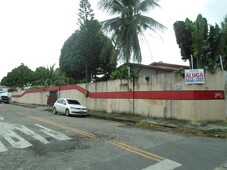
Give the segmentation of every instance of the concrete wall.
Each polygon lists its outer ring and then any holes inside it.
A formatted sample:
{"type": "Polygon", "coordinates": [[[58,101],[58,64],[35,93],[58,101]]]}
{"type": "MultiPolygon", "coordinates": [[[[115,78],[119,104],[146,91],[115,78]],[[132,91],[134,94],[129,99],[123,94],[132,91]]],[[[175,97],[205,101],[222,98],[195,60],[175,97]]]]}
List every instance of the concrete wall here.
{"type": "Polygon", "coordinates": [[[206,120],[226,120],[226,111],[225,90],[227,79],[226,73],[222,71],[219,72],[214,74],[205,73],[205,83],[198,85],[189,85],[184,83],[184,79],[181,75],[168,73],[164,74],[157,74],[149,75],[149,80],[144,78],[145,76],[139,78],[135,80],[114,80],[110,81],[76,85],[64,86],[18,92],[13,94],[13,101],[25,103],[42,104],[46,104],[46,95],[48,91],[57,91],[59,97],[77,98],[77,99],[90,110],[99,111],[103,111],[109,113],[116,113],[140,115],[152,117],[156,117],[174,119],[179,119],[195,121],[206,120]]]}

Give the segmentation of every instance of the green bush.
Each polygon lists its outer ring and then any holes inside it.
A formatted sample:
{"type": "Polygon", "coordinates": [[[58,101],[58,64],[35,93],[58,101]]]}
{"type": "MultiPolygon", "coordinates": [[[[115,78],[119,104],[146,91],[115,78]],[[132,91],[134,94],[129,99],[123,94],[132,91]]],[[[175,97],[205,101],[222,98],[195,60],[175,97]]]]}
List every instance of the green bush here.
{"type": "Polygon", "coordinates": [[[138,76],[137,72],[136,74],[134,70],[130,69],[130,76],[129,78],[128,71],[129,67],[127,66],[123,66],[121,67],[116,70],[112,72],[111,77],[112,80],[119,79],[124,79],[133,78],[137,78],[138,76]]]}

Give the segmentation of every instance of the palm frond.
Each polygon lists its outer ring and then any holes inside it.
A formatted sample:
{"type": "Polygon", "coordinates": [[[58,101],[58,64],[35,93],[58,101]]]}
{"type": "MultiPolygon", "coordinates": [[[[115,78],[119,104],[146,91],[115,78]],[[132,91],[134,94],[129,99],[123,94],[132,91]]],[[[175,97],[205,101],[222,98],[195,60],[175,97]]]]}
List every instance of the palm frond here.
{"type": "Polygon", "coordinates": [[[149,10],[159,6],[158,1],[160,0],[99,0],[99,7],[110,14],[119,14],[120,16],[107,20],[102,22],[103,29],[111,33],[111,37],[115,44],[115,47],[119,53],[120,58],[127,62],[131,61],[131,56],[133,61],[141,62],[142,60],[140,45],[138,36],[143,33],[144,30],[149,29],[156,33],[156,29],[162,30],[166,28],[161,24],[152,18],[140,14],[143,12],[148,12],[149,10]]]}
{"type": "Polygon", "coordinates": [[[150,12],[148,11],[157,7],[161,7],[160,6],[158,3],[159,0],[143,0],[142,2],[138,1],[137,0],[137,5],[135,7],[135,12],[137,13],[139,13],[144,12],[142,13],[150,12]]]}
{"type": "Polygon", "coordinates": [[[135,18],[137,25],[144,29],[144,30],[149,29],[154,30],[158,29],[156,30],[162,30],[166,29],[166,27],[152,18],[142,15],[137,15],[135,18]]]}
{"type": "Polygon", "coordinates": [[[100,0],[98,3],[98,7],[104,11],[105,11],[110,14],[120,14],[123,8],[124,8],[121,1],[119,0],[100,0]]]}

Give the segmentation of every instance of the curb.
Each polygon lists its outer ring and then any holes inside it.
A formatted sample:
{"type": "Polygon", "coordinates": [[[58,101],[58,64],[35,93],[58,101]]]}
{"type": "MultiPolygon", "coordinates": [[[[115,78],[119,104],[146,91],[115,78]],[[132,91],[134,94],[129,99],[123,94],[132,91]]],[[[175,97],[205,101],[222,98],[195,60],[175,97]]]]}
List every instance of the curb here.
{"type": "Polygon", "coordinates": [[[136,126],[145,128],[150,129],[152,129],[160,131],[164,131],[173,132],[181,134],[198,136],[202,136],[220,138],[227,138],[227,131],[223,131],[219,129],[217,129],[207,130],[198,128],[190,127],[186,127],[178,126],[174,124],[169,124],[159,123],[151,120],[147,121],[145,119],[135,120],[120,117],[108,116],[101,115],[89,114],[90,117],[99,119],[115,121],[120,122],[133,124],[136,126]]]}
{"type": "Polygon", "coordinates": [[[122,122],[135,123],[133,124],[138,123],[140,122],[137,120],[132,120],[116,117],[112,117],[97,115],[89,114],[90,117],[101,119],[115,121],[120,122],[122,122]]]}

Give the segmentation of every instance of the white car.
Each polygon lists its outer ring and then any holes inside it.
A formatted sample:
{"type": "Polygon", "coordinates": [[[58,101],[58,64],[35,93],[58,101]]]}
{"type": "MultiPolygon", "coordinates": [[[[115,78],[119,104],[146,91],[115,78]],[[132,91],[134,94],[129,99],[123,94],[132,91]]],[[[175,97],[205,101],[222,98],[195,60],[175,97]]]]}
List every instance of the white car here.
{"type": "Polygon", "coordinates": [[[66,116],[75,115],[87,115],[87,108],[79,103],[77,100],[73,99],[63,98],[59,98],[54,104],[53,109],[53,113],[56,114],[59,112],[60,113],[65,113],[66,116]]]}

